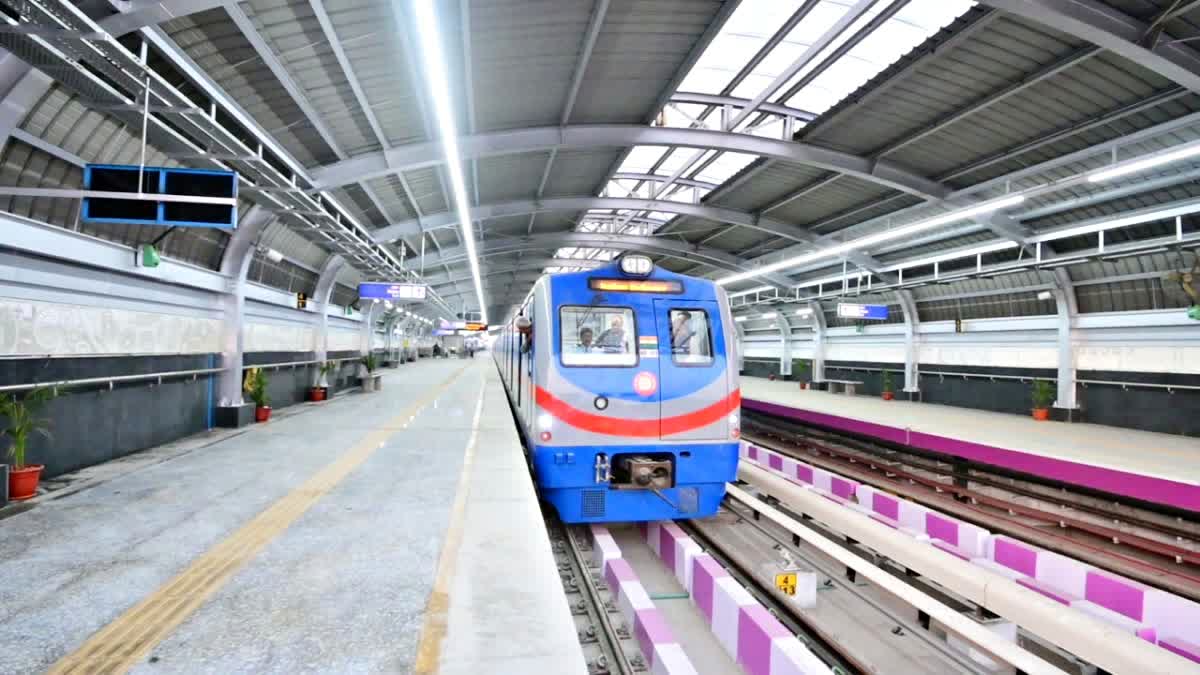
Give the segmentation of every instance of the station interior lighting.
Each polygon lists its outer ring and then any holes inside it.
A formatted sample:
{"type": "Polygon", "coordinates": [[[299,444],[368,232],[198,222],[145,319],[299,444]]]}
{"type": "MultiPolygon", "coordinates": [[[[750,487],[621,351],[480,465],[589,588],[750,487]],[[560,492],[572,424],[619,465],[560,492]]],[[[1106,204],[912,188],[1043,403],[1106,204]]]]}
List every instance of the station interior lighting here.
{"type": "Polygon", "coordinates": [[[749,318],[745,316],[739,316],[734,318],[734,321],[739,323],[744,322],[749,318]]]}
{"type": "Polygon", "coordinates": [[[764,313],[760,315],[760,318],[765,319],[772,319],[776,318],[777,314],[774,312],[770,312],[768,313],[764,313]]]}
{"type": "Polygon", "coordinates": [[[1160,166],[1200,155],[1200,143],[1194,143],[1177,149],[1153,155],[1149,157],[1092,173],[1088,175],[1088,181],[1094,183],[1102,182],[1160,166]]]}
{"type": "Polygon", "coordinates": [[[1014,195],[1009,197],[982,203],[969,208],[950,212],[893,229],[886,230],[766,265],[753,270],[736,274],[716,280],[717,284],[724,285],[774,272],[818,260],[834,257],[847,252],[862,249],[870,246],[953,223],[957,221],[992,212],[1022,203],[1026,198],[1022,195],[1014,195]]]}
{"type": "Polygon", "coordinates": [[[461,232],[480,308],[481,323],[487,323],[486,305],[463,171],[457,139],[454,108],[451,103],[448,71],[441,42],[440,33],[434,0],[416,0],[414,4],[417,23],[417,31],[425,67],[425,75],[433,102],[434,114],[440,135],[461,232]]]}

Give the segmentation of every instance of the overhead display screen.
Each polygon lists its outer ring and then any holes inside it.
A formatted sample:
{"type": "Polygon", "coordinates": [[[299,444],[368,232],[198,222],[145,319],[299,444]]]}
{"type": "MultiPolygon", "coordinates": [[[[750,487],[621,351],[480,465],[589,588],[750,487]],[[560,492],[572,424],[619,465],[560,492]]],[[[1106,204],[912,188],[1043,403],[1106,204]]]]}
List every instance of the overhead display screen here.
{"type": "Polygon", "coordinates": [[[837,307],[837,315],[842,318],[870,320],[886,320],[888,317],[888,309],[886,305],[855,304],[851,303],[839,303],[837,307]]]}
{"type": "Polygon", "coordinates": [[[359,284],[358,292],[361,299],[400,300],[426,300],[427,286],[419,284],[388,282],[364,282],[359,284]]]}

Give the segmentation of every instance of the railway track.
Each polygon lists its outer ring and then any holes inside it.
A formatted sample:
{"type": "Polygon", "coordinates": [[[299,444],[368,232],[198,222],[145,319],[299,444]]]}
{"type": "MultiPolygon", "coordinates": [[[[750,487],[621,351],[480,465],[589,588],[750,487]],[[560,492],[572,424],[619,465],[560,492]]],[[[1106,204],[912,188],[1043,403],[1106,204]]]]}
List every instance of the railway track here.
{"type": "Polygon", "coordinates": [[[546,514],[545,521],[566,596],[576,623],[577,633],[587,662],[590,675],[629,675],[646,671],[645,660],[632,634],[623,627],[623,623],[614,601],[604,584],[598,580],[585,553],[586,535],[579,535],[575,529],[567,527],[551,514],[546,514]]]}
{"type": "Polygon", "coordinates": [[[1142,514],[1118,504],[1119,512],[1107,512],[1091,498],[1059,490],[1058,494],[1015,483],[1013,478],[990,475],[974,467],[966,472],[963,467],[818,432],[779,420],[754,416],[747,420],[745,439],[971,522],[998,534],[1005,534],[1195,600],[1200,600],[1200,554],[1196,550],[1192,524],[1186,521],[1163,523],[1157,514],[1142,514]]]}

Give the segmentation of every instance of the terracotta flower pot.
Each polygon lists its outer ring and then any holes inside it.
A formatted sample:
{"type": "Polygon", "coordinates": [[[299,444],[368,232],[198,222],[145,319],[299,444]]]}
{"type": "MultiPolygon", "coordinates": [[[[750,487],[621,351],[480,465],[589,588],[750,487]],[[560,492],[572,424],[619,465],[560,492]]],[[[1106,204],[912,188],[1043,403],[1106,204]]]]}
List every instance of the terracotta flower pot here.
{"type": "Polygon", "coordinates": [[[26,500],[33,497],[36,493],[44,465],[28,465],[21,469],[9,469],[9,498],[14,501],[26,500]]]}
{"type": "Polygon", "coordinates": [[[272,409],[268,406],[260,406],[256,408],[255,413],[256,421],[261,423],[269,420],[272,409]]]}
{"type": "Polygon", "coordinates": [[[1036,408],[1032,410],[1032,415],[1035,420],[1041,421],[1045,421],[1049,420],[1050,410],[1046,408],[1036,408]]]}
{"type": "Polygon", "coordinates": [[[894,400],[894,393],[890,391],[882,392],[882,396],[883,400],[889,401],[894,400]]]}
{"type": "Polygon", "coordinates": [[[327,391],[325,387],[312,387],[309,391],[309,396],[311,401],[318,402],[326,400],[327,395],[327,391]]]}

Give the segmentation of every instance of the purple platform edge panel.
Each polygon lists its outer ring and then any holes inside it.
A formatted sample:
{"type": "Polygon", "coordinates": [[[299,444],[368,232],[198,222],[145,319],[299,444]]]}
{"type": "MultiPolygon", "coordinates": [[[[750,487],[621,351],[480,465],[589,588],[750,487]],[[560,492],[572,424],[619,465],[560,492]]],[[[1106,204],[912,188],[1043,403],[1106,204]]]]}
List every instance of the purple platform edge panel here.
{"type": "Polygon", "coordinates": [[[893,520],[899,520],[899,504],[896,499],[882,493],[874,492],[872,495],[872,507],[874,511],[893,520]]]}
{"type": "Polygon", "coordinates": [[[1044,477],[1149,502],[1200,512],[1200,487],[1175,481],[1002,448],[921,432],[910,432],[904,429],[850,418],[804,410],[765,401],[743,398],[742,405],[748,409],[802,421],[819,426],[864,435],[899,444],[959,457],[1032,475],[1044,477]]]}
{"type": "Polygon", "coordinates": [[[713,614],[713,600],[715,579],[729,576],[728,572],[709,555],[703,554],[693,557],[692,587],[691,591],[694,602],[704,613],[710,626],[713,614]]]}
{"type": "Polygon", "coordinates": [[[1174,638],[1164,638],[1159,640],[1158,645],[1178,655],[1196,662],[1200,664],[1200,646],[1182,639],[1174,638]]]}
{"type": "Polygon", "coordinates": [[[1088,571],[1086,576],[1085,591],[1085,599],[1096,604],[1126,616],[1139,622],[1143,620],[1144,600],[1144,592],[1141,588],[1098,572],[1088,571]]]}
{"type": "Polygon", "coordinates": [[[855,492],[856,483],[834,476],[831,479],[831,487],[833,494],[847,501],[855,492]]]}
{"type": "Polygon", "coordinates": [[[932,512],[926,511],[926,533],[932,538],[944,541],[946,543],[956,547],[959,545],[958,528],[958,523],[938,515],[932,512]]]}
{"type": "Polygon", "coordinates": [[[993,559],[997,563],[1031,577],[1036,577],[1037,561],[1037,550],[1020,543],[998,536],[994,541],[994,548],[993,559]]]}
{"type": "Polygon", "coordinates": [[[797,463],[796,470],[796,478],[801,481],[812,486],[814,478],[814,472],[812,467],[805,464],[797,463]]]}
{"type": "Polygon", "coordinates": [[[768,453],[768,464],[771,469],[781,471],[783,468],[783,459],[781,456],[774,453],[768,453]]]}
{"type": "Polygon", "coordinates": [[[792,633],[787,629],[760,604],[742,606],[739,610],[738,629],[738,647],[737,662],[744,666],[749,675],[771,675],[771,642],[778,637],[791,637],[792,633]]]}
{"type": "Polygon", "coordinates": [[[657,647],[661,645],[672,644],[677,642],[667,622],[658,609],[643,609],[635,612],[635,636],[644,654],[653,666],[654,656],[657,647]]]}

